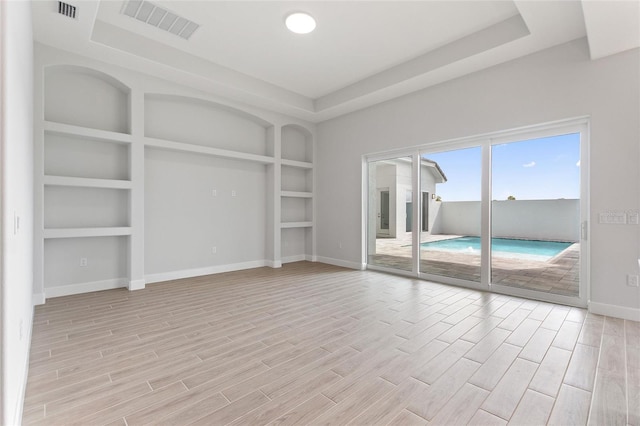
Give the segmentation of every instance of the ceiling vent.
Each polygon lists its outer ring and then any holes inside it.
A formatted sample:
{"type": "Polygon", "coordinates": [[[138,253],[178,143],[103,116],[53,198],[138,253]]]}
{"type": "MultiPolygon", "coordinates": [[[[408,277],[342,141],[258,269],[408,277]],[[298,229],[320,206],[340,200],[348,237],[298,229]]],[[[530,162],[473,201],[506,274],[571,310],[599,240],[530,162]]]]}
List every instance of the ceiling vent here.
{"type": "Polygon", "coordinates": [[[76,17],[76,7],[64,2],[60,1],[58,1],[58,13],[67,17],[75,19],[76,17]]]}
{"type": "Polygon", "coordinates": [[[188,40],[199,27],[200,25],[193,22],[161,7],[157,6],[150,2],[145,0],[128,0],[125,3],[121,13],[138,20],[165,31],[169,32],[182,38],[188,40]]]}

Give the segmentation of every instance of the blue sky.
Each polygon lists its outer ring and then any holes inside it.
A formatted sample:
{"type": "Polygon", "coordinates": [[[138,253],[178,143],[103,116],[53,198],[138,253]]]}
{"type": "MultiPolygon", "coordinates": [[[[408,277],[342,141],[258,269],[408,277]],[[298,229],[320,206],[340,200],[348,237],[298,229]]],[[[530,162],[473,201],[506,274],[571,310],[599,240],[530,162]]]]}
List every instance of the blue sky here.
{"type": "MultiPolygon", "coordinates": [[[[492,200],[505,200],[510,194],[520,200],[531,199],[579,198],[580,169],[579,165],[580,153],[580,134],[570,134],[492,146],[492,200]]],[[[446,183],[437,185],[436,193],[441,196],[443,201],[461,201],[480,200],[481,190],[481,147],[460,150],[428,154],[425,157],[438,162],[448,179],[446,183]]]]}

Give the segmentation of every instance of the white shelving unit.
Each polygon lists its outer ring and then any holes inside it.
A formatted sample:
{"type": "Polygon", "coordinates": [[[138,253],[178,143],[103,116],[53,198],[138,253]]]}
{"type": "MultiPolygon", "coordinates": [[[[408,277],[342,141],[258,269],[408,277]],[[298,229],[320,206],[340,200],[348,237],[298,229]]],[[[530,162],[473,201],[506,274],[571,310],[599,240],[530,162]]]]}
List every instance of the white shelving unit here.
{"type": "Polygon", "coordinates": [[[314,243],[315,239],[314,218],[314,172],[313,168],[314,148],[313,137],[306,129],[292,125],[284,125],[281,132],[281,185],[280,192],[281,214],[280,228],[282,262],[305,260],[315,260],[314,243]]]}
{"type": "MultiPolygon", "coordinates": [[[[247,232],[247,223],[261,233],[252,248],[263,260],[247,259],[246,265],[260,263],[277,267],[283,263],[299,260],[315,260],[314,173],[314,134],[302,125],[288,123],[284,117],[270,114],[268,120],[256,114],[195,97],[174,85],[163,94],[164,83],[149,83],[125,71],[99,66],[92,68],[84,60],[61,65],[57,56],[50,64],[38,63],[36,68],[43,74],[36,82],[35,155],[35,247],[34,302],[43,304],[46,298],[125,286],[132,290],[144,288],[147,278],[157,282],[158,272],[147,266],[150,249],[158,259],[158,246],[176,250],[176,235],[203,231],[189,241],[206,246],[195,249],[207,254],[211,263],[202,267],[201,263],[166,273],[183,276],[244,266],[242,259],[225,261],[240,232],[247,232]],[[206,230],[194,230],[190,218],[195,214],[206,221],[206,230]],[[181,183],[162,178],[168,166],[181,183]],[[157,190],[172,186],[175,202],[157,190]],[[197,199],[195,209],[183,204],[197,199]],[[181,216],[181,220],[167,220],[174,213],[181,216]],[[212,257],[212,246],[217,246],[217,257],[212,257]],[[262,221],[260,215],[266,215],[266,223],[262,221]],[[233,241],[222,241],[230,235],[233,241]],[[173,238],[165,245],[164,238],[173,238]]],[[[244,246],[236,258],[241,258],[248,249],[244,246]]]]}
{"type": "Polygon", "coordinates": [[[115,283],[130,283],[131,250],[127,250],[133,233],[131,225],[131,192],[134,187],[132,179],[131,149],[134,139],[130,133],[130,109],[131,91],[128,87],[109,75],[87,68],[69,65],[43,67],[43,86],[36,85],[37,92],[43,94],[42,107],[36,107],[36,207],[35,217],[36,223],[36,264],[35,277],[37,292],[35,302],[44,302],[46,294],[61,295],[73,293],[79,290],[89,291],[113,288],[115,283]],[[63,265],[71,253],[79,253],[91,260],[84,265],[63,265]],[[72,85],[78,90],[64,90],[72,85]]]}

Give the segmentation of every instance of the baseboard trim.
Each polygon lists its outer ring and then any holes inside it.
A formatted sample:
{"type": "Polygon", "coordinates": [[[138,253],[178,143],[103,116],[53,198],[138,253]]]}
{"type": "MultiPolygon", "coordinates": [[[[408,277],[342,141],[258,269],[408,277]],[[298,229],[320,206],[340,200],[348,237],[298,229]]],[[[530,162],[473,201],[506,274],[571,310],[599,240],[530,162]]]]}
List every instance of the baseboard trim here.
{"type": "Polygon", "coordinates": [[[145,279],[136,279],[138,280],[133,280],[129,281],[128,285],[128,289],[131,291],[140,290],[144,289],[146,283],[145,279]]]}
{"type": "Polygon", "coordinates": [[[219,273],[236,271],[261,267],[270,266],[266,260],[257,260],[259,261],[254,261],[206,267],[166,272],[146,275],[145,278],[147,284],[200,276],[215,274],[219,273]]]}
{"type": "Polygon", "coordinates": [[[35,293],[34,292],[32,301],[34,306],[38,305],[42,305],[45,304],[46,300],[45,293],[35,293]]]}
{"type": "Polygon", "coordinates": [[[265,261],[266,265],[264,265],[273,268],[278,268],[282,267],[282,262],[280,261],[275,261],[267,260],[265,261]]]}
{"type": "Polygon", "coordinates": [[[596,314],[628,320],[636,321],[640,321],[640,309],[608,304],[593,302],[589,301],[588,308],[589,312],[596,314]]]}
{"type": "Polygon", "coordinates": [[[299,254],[301,255],[298,255],[283,257],[281,261],[283,263],[281,264],[296,262],[310,260],[311,257],[304,254],[299,254]]]}
{"type": "Polygon", "coordinates": [[[120,278],[116,279],[113,279],[98,281],[61,286],[45,288],[45,294],[46,298],[58,297],[106,290],[125,287],[126,288],[128,284],[128,280],[124,278],[120,278]]]}
{"type": "Polygon", "coordinates": [[[364,269],[362,264],[355,262],[347,261],[339,259],[332,258],[320,256],[317,256],[316,259],[317,262],[324,263],[332,265],[337,266],[358,270],[362,270],[364,269]]]}

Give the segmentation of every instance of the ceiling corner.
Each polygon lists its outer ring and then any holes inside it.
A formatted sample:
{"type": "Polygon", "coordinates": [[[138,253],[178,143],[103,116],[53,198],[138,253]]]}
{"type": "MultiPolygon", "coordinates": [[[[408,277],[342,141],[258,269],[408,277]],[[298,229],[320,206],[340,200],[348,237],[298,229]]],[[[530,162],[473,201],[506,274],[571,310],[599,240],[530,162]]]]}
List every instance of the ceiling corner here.
{"type": "Polygon", "coordinates": [[[610,1],[594,0],[581,0],[591,59],[595,60],[631,49],[640,47],[640,2],[635,0],[614,0],[610,1]]]}

